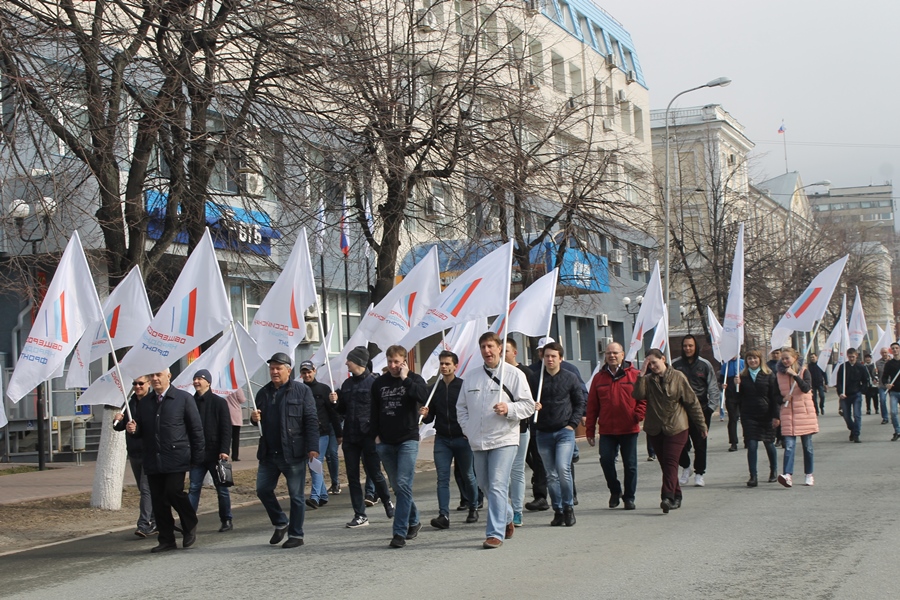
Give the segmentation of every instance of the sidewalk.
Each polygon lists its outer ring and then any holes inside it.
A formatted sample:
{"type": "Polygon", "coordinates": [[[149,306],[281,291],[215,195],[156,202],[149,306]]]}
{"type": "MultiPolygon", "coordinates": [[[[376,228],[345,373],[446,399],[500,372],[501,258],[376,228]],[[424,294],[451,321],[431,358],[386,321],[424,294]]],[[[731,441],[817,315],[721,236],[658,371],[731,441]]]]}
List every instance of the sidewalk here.
{"type": "MultiPolygon", "coordinates": [[[[48,470],[8,475],[0,475],[0,505],[58,497],[83,493],[90,493],[92,491],[96,462],[86,462],[82,467],[71,463],[55,463],[48,470]]],[[[233,462],[233,469],[238,471],[256,468],[258,463],[255,459],[233,462]]],[[[135,485],[131,468],[126,464],[124,482],[126,486],[135,485]]],[[[31,464],[4,463],[0,465],[0,470],[16,466],[36,466],[31,464]]],[[[256,450],[248,447],[248,452],[256,450]]]]}

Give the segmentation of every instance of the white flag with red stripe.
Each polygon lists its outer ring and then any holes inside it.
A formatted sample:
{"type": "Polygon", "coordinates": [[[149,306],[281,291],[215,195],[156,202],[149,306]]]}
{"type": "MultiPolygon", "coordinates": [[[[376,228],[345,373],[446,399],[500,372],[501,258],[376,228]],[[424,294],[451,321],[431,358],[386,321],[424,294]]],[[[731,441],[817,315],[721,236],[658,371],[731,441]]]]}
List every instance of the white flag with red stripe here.
{"type": "Polygon", "coordinates": [[[194,393],[193,380],[195,373],[202,369],[208,370],[212,376],[211,388],[214,393],[223,397],[246,385],[247,381],[241,361],[242,353],[249,373],[254,373],[265,364],[264,360],[255,353],[256,342],[240,323],[235,323],[236,337],[231,328],[227,329],[220,338],[187,367],[172,383],[175,388],[194,393]]]}
{"type": "Polygon", "coordinates": [[[78,233],[74,231],[69,241],[33,322],[7,387],[7,396],[15,403],[62,368],[66,358],[89,326],[103,318],[97,293],[78,233]]]}
{"type": "Polygon", "coordinates": [[[453,327],[437,345],[423,365],[420,371],[421,376],[427,380],[439,372],[439,354],[443,351],[450,351],[456,353],[459,360],[456,375],[461,378],[473,355],[478,356],[480,352],[478,342],[479,337],[487,331],[487,318],[480,318],[453,327]]]}
{"type": "Polygon", "coordinates": [[[517,332],[532,337],[541,337],[546,335],[550,328],[553,312],[558,276],[558,267],[535,281],[518,296],[509,306],[508,327],[506,327],[507,318],[505,314],[499,315],[492,324],[490,330],[498,334],[502,339],[505,333],[517,332]]]}
{"type": "Polygon", "coordinates": [[[668,310],[666,305],[664,305],[663,314],[656,326],[654,330],[654,335],[651,341],[651,348],[659,349],[662,353],[666,354],[667,350],[669,325],[668,324],[668,310]]]}
{"type": "Polygon", "coordinates": [[[231,321],[231,311],[210,233],[208,228],[200,242],[188,258],[168,297],[151,322],[120,363],[123,377],[128,378],[162,371],[200,345],[225,329],[231,321]]]}
{"type": "Polygon", "coordinates": [[[449,328],[454,325],[482,317],[497,315],[505,312],[509,303],[513,242],[508,242],[490,253],[464,272],[445,289],[438,299],[437,304],[427,310],[423,318],[398,344],[410,349],[420,340],[449,328]]]}
{"type": "Polygon", "coordinates": [[[70,361],[66,384],[66,388],[87,388],[90,384],[89,369],[90,363],[107,355],[114,349],[119,350],[133,346],[152,319],[152,313],[139,267],[134,267],[112,292],[103,304],[103,315],[106,325],[102,321],[89,327],[77,345],[70,361]]]}
{"type": "Polygon", "coordinates": [[[656,261],[652,275],[639,309],[634,326],[631,341],[625,359],[629,362],[633,361],[643,342],[643,337],[645,333],[656,327],[663,317],[665,306],[661,284],[659,262],[656,261]]]}
{"type": "Polygon", "coordinates": [[[781,319],[772,332],[771,339],[771,346],[773,350],[781,348],[787,344],[792,333],[796,331],[808,332],[813,330],[816,321],[821,320],[824,315],[849,256],[847,255],[830,265],[815,277],[803,293],[795,301],[781,319]]]}

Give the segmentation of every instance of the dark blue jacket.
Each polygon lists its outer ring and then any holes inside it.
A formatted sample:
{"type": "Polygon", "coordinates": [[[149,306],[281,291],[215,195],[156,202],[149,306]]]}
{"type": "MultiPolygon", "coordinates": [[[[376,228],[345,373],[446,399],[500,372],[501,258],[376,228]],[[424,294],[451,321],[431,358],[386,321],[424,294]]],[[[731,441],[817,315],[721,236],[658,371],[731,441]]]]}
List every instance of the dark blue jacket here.
{"type": "Polygon", "coordinates": [[[437,381],[435,391],[432,397],[428,416],[423,419],[424,423],[435,422],[435,431],[436,435],[453,438],[460,437],[464,435],[458,422],[456,408],[457,401],[462,387],[463,380],[455,376],[448,387],[442,377],[437,381]]]}
{"type": "MultiPolygon", "coordinates": [[[[141,438],[134,435],[126,434],[126,447],[129,458],[143,461],[143,447],[141,438]]],[[[138,411],[139,399],[136,394],[132,394],[128,402],[130,412],[133,418],[138,411]]],[[[116,422],[112,428],[116,431],[125,431],[127,425],[130,421],[128,417],[128,413],[123,410],[124,418],[120,421],[116,422]]]]}
{"type": "Polygon", "coordinates": [[[187,472],[191,466],[202,464],[204,459],[204,438],[201,419],[194,398],[188,393],[171,386],[166,391],[162,402],[157,402],[158,395],[152,389],[139,403],[138,411],[133,414],[137,427],[134,435],[142,439],[143,459],[143,468],[149,475],[187,472]]]}
{"type": "Polygon", "coordinates": [[[266,429],[263,425],[257,455],[258,459],[263,460],[269,453],[270,449],[281,454],[283,458],[289,465],[307,460],[309,452],[319,452],[319,429],[317,412],[312,394],[309,388],[302,382],[292,380],[277,388],[271,382],[261,388],[256,395],[256,404],[261,413],[263,422],[267,417],[267,411],[280,410],[279,419],[279,439],[268,439],[265,434],[266,429]]]}
{"type": "Polygon", "coordinates": [[[206,465],[218,462],[220,454],[231,454],[232,429],[229,406],[224,398],[213,393],[211,389],[201,396],[197,391],[194,396],[203,426],[205,451],[203,460],[206,465]]]}
{"type": "Polygon", "coordinates": [[[375,376],[367,370],[360,375],[352,375],[343,382],[339,391],[337,409],[340,414],[344,416],[343,432],[345,440],[354,443],[361,443],[365,438],[372,437],[370,425],[371,415],[371,387],[375,380],[375,376]]]}
{"type": "Polygon", "coordinates": [[[540,384],[540,372],[533,373],[529,382],[535,402],[540,402],[541,406],[535,426],[538,431],[558,431],[569,425],[574,429],[580,424],[580,419],[585,413],[586,398],[578,378],[570,371],[561,368],[553,377],[545,370],[539,399],[538,388],[540,384]]]}

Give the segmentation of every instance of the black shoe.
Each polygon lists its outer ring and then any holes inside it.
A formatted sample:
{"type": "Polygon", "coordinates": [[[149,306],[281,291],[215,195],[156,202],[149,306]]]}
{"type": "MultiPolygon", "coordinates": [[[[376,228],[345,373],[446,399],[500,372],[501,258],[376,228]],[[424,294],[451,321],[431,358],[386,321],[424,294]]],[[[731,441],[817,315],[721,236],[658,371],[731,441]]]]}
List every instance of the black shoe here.
{"type": "Polygon", "coordinates": [[[233,530],[233,525],[232,520],[228,520],[222,521],[222,525],[219,529],[218,532],[225,532],[233,530]]]}
{"type": "Polygon", "coordinates": [[[881,422],[881,424],[888,424],[888,419],[883,419],[881,422]]]}
{"type": "Polygon", "coordinates": [[[619,506],[620,502],[621,495],[618,493],[612,493],[609,500],[608,504],[609,508],[613,509],[619,506]]]}
{"type": "Polygon", "coordinates": [[[390,547],[395,548],[403,548],[406,544],[406,540],[404,536],[398,535],[394,535],[389,545],[390,547]]]}
{"type": "Polygon", "coordinates": [[[566,527],[570,527],[574,525],[576,521],[574,514],[574,510],[572,506],[564,508],[564,523],[566,527]]]}
{"type": "Polygon", "coordinates": [[[871,410],[867,410],[866,413],[866,415],[870,415],[871,414],[871,410]]]}
{"type": "Polygon", "coordinates": [[[188,548],[192,546],[196,541],[196,536],[197,526],[195,525],[193,529],[188,532],[184,533],[183,540],[182,548],[188,548]]]}
{"type": "Polygon", "coordinates": [[[484,502],[483,500],[478,503],[477,508],[478,509],[480,510],[484,508],[484,502]]]}
{"type": "Polygon", "coordinates": [[[665,498],[663,498],[660,503],[660,507],[662,510],[664,514],[668,514],[669,512],[672,508],[672,503],[669,499],[665,498]]]}
{"type": "Polygon", "coordinates": [[[395,505],[389,500],[383,504],[383,508],[388,519],[393,519],[395,512],[395,505]]]}
{"type": "Polygon", "coordinates": [[[450,525],[448,517],[442,514],[437,517],[432,519],[431,519],[430,523],[432,527],[443,530],[444,529],[449,529],[450,525]]]}
{"type": "Polygon", "coordinates": [[[318,500],[317,503],[319,507],[325,506],[328,502],[328,500],[326,499],[321,499],[323,500],[318,500]]]}
{"type": "Polygon", "coordinates": [[[896,433],[894,433],[890,441],[897,441],[899,438],[900,440],[900,434],[896,433]]]}
{"type": "Polygon", "coordinates": [[[329,488],[328,493],[331,494],[336,495],[340,495],[342,491],[342,489],[340,483],[335,483],[329,488]]]}
{"type": "Polygon", "coordinates": [[[284,538],[287,533],[288,527],[286,524],[285,526],[278,528],[277,526],[271,538],[270,539],[269,543],[273,545],[279,544],[284,538]]]}
{"type": "Polygon", "coordinates": [[[372,496],[366,496],[364,499],[365,506],[370,507],[375,505],[378,501],[378,499],[372,496]]]}
{"type": "Polygon", "coordinates": [[[307,498],[305,502],[306,506],[310,508],[316,510],[319,506],[319,504],[315,499],[311,498],[307,498]]]}
{"type": "Polygon", "coordinates": [[[296,538],[292,537],[287,540],[281,547],[287,549],[302,546],[304,542],[303,538],[296,538]]]}
{"type": "Polygon", "coordinates": [[[177,544],[174,542],[168,543],[164,543],[160,542],[159,544],[151,549],[151,553],[159,553],[177,549],[177,544]]]}
{"type": "Polygon", "coordinates": [[[531,502],[526,503],[524,507],[529,511],[543,511],[548,510],[550,506],[545,498],[538,498],[531,502]]]}
{"type": "Polygon", "coordinates": [[[746,483],[747,487],[757,487],[758,485],[758,480],[757,476],[753,475],[752,475],[746,483]]]}
{"type": "Polygon", "coordinates": [[[853,441],[855,443],[861,443],[859,436],[854,436],[853,441]]]}
{"type": "Polygon", "coordinates": [[[471,508],[466,519],[466,523],[473,523],[477,522],[479,517],[478,510],[474,508],[471,508]]]}
{"type": "Polygon", "coordinates": [[[145,538],[148,537],[148,533],[145,529],[139,528],[134,531],[134,535],[141,538],[145,538]]]}
{"type": "Polygon", "coordinates": [[[778,480],[777,474],[775,470],[771,470],[769,475],[768,482],[770,483],[777,482],[778,480]]]}
{"type": "Polygon", "coordinates": [[[635,510],[635,502],[632,500],[624,500],[624,510],[635,510]]]}
{"type": "Polygon", "coordinates": [[[578,506],[579,503],[578,500],[577,496],[574,496],[573,499],[573,506],[578,506]]]}
{"type": "Polygon", "coordinates": [[[557,511],[554,516],[550,523],[551,526],[560,526],[564,525],[565,521],[565,517],[563,512],[557,511]]]}
{"type": "Polygon", "coordinates": [[[671,501],[671,507],[674,511],[675,510],[680,508],[682,504],[682,498],[678,497],[671,501]]]}
{"type": "MultiPolygon", "coordinates": [[[[422,525],[421,522],[409,527],[407,532],[406,539],[408,540],[412,540],[416,538],[420,529],[422,525]]],[[[449,522],[448,525],[449,528],[449,522]]]]}
{"type": "Polygon", "coordinates": [[[735,443],[731,444],[728,450],[730,452],[734,452],[738,451],[737,445],[738,444],[735,443]]]}

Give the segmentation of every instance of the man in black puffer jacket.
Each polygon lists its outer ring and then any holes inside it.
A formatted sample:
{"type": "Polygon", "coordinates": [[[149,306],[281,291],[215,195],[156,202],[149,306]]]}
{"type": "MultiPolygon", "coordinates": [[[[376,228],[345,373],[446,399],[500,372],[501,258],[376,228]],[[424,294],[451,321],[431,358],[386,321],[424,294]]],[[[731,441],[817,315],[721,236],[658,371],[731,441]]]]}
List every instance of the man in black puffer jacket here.
{"type": "Polygon", "coordinates": [[[547,474],[547,482],[554,514],[551,526],[575,525],[574,508],[574,484],[571,467],[571,461],[575,440],[575,430],[584,414],[586,399],[577,377],[569,371],[560,368],[564,353],[563,347],[557,342],[549,342],[543,348],[543,382],[541,386],[541,372],[533,373],[530,383],[535,400],[538,418],[535,424],[537,446],[547,474]]]}
{"type": "Polygon", "coordinates": [[[346,524],[346,528],[356,528],[369,525],[362,487],[360,481],[360,463],[362,462],[367,478],[374,483],[377,497],[381,499],[388,518],[393,518],[394,510],[387,483],[381,471],[381,464],[370,429],[371,411],[371,388],[376,378],[366,367],[369,360],[368,350],[363,346],[357,346],[348,353],[346,364],[351,376],[343,382],[340,391],[330,395],[331,401],[337,404],[337,410],[344,418],[342,447],[354,516],[352,520],[346,524]]]}
{"type": "Polygon", "coordinates": [[[175,525],[171,510],[175,509],[179,516],[183,533],[183,547],[188,548],[196,541],[197,516],[184,489],[185,474],[192,466],[202,464],[204,456],[204,438],[201,419],[193,398],[190,394],[170,386],[171,372],[167,369],[150,375],[150,382],[153,389],[139,404],[139,411],[132,416],[136,419],[126,425],[126,432],[142,439],[143,467],[147,473],[154,513],[159,531],[159,544],[151,552],[162,552],[177,548],[174,532],[175,525]]]}
{"type": "Polygon", "coordinates": [[[189,498],[193,507],[197,510],[204,479],[207,473],[211,475],[217,492],[218,504],[218,513],[221,523],[220,532],[229,531],[233,529],[229,488],[220,484],[216,469],[218,461],[229,459],[232,431],[230,413],[227,401],[222,397],[212,392],[211,387],[212,376],[208,370],[200,369],[194,374],[193,383],[196,392],[194,396],[203,426],[205,442],[204,464],[191,467],[190,475],[189,498]]]}

